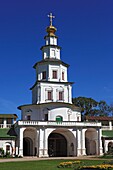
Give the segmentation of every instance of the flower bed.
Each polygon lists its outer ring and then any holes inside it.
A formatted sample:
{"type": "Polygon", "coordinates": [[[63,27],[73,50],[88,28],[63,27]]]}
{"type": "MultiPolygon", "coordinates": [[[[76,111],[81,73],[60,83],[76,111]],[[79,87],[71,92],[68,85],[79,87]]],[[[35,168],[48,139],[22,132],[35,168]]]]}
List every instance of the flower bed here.
{"type": "Polygon", "coordinates": [[[74,168],[76,166],[80,165],[81,162],[79,161],[69,161],[67,162],[62,162],[56,167],[61,168],[74,168]]]}
{"type": "Polygon", "coordinates": [[[113,165],[105,164],[100,164],[102,165],[89,166],[83,166],[79,169],[82,170],[113,170],[113,165]]]}

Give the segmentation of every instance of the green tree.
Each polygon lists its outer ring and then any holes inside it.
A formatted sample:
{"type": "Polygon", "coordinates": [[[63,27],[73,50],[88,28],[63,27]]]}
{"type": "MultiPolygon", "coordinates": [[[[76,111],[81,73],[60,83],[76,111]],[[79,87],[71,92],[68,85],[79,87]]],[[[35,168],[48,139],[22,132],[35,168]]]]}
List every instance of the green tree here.
{"type": "Polygon", "coordinates": [[[89,115],[96,114],[97,113],[96,108],[98,106],[98,102],[91,98],[83,97],[76,97],[78,98],[73,98],[73,101],[74,105],[75,105],[81,108],[81,113],[85,115],[89,115]]]}
{"type": "Polygon", "coordinates": [[[111,103],[109,107],[110,113],[112,117],[113,115],[113,103],[111,103]]]}
{"type": "Polygon", "coordinates": [[[109,116],[110,111],[111,112],[113,116],[113,104],[111,107],[103,100],[99,102],[98,102],[95,100],[91,98],[83,97],[76,97],[78,98],[73,98],[73,101],[74,105],[75,105],[81,108],[81,112],[83,115],[96,116],[109,116]]]}
{"type": "Polygon", "coordinates": [[[110,106],[103,100],[101,100],[98,104],[99,115],[102,116],[109,116],[110,110],[110,106]]]}

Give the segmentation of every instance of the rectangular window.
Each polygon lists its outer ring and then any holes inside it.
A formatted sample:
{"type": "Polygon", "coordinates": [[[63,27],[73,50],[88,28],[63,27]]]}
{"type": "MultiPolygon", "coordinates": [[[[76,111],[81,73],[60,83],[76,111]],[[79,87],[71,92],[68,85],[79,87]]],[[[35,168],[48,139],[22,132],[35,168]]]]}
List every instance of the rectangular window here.
{"type": "Polygon", "coordinates": [[[48,91],[48,100],[52,100],[52,91],[48,91]]]}
{"type": "Polygon", "coordinates": [[[48,121],[48,114],[45,114],[45,121],[48,121]]]}
{"type": "Polygon", "coordinates": [[[46,79],[46,71],[43,71],[42,74],[42,79],[46,79]]]}
{"type": "Polygon", "coordinates": [[[77,117],[77,121],[79,121],[79,117],[77,117]]]}
{"type": "Polygon", "coordinates": [[[57,71],[54,70],[52,76],[53,79],[57,79],[57,71]]]}
{"type": "Polygon", "coordinates": [[[31,115],[27,115],[27,120],[31,120],[31,115]]]}
{"type": "Polygon", "coordinates": [[[64,80],[64,72],[62,72],[62,80],[64,80]]]}
{"type": "Polygon", "coordinates": [[[63,92],[59,92],[59,100],[63,100],[63,92]]]}
{"type": "Polygon", "coordinates": [[[10,145],[6,145],[6,151],[10,151],[10,145]]]}

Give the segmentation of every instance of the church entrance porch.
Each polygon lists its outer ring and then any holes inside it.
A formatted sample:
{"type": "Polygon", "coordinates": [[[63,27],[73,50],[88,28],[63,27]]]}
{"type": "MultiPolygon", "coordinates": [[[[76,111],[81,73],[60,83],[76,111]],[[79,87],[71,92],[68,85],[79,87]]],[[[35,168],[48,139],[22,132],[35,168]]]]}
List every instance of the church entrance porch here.
{"type": "Polygon", "coordinates": [[[48,142],[48,153],[50,157],[54,157],[61,156],[59,157],[63,156],[67,156],[67,142],[66,138],[62,135],[57,133],[53,133],[49,135],[48,142]]]}

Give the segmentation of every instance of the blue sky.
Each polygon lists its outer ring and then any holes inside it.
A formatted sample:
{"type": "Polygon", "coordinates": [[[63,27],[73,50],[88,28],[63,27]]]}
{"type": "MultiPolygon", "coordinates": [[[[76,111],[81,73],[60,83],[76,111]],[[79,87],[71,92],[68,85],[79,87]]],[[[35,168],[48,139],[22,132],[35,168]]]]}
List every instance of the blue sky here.
{"type": "Polygon", "coordinates": [[[43,38],[46,34],[45,30],[49,23],[49,19],[47,16],[51,11],[56,17],[52,23],[57,27],[57,33],[59,40],[59,44],[62,48],[61,55],[62,60],[70,65],[69,72],[69,81],[76,82],[73,86],[73,97],[83,96],[86,97],[91,97],[97,101],[104,100],[108,103],[113,103],[113,0],[46,0],[0,0],[0,113],[16,113],[20,118],[20,111],[16,108],[20,105],[32,103],[31,102],[32,97],[29,88],[35,83],[35,71],[32,67],[36,62],[42,59],[40,48],[45,43],[43,38]]]}

